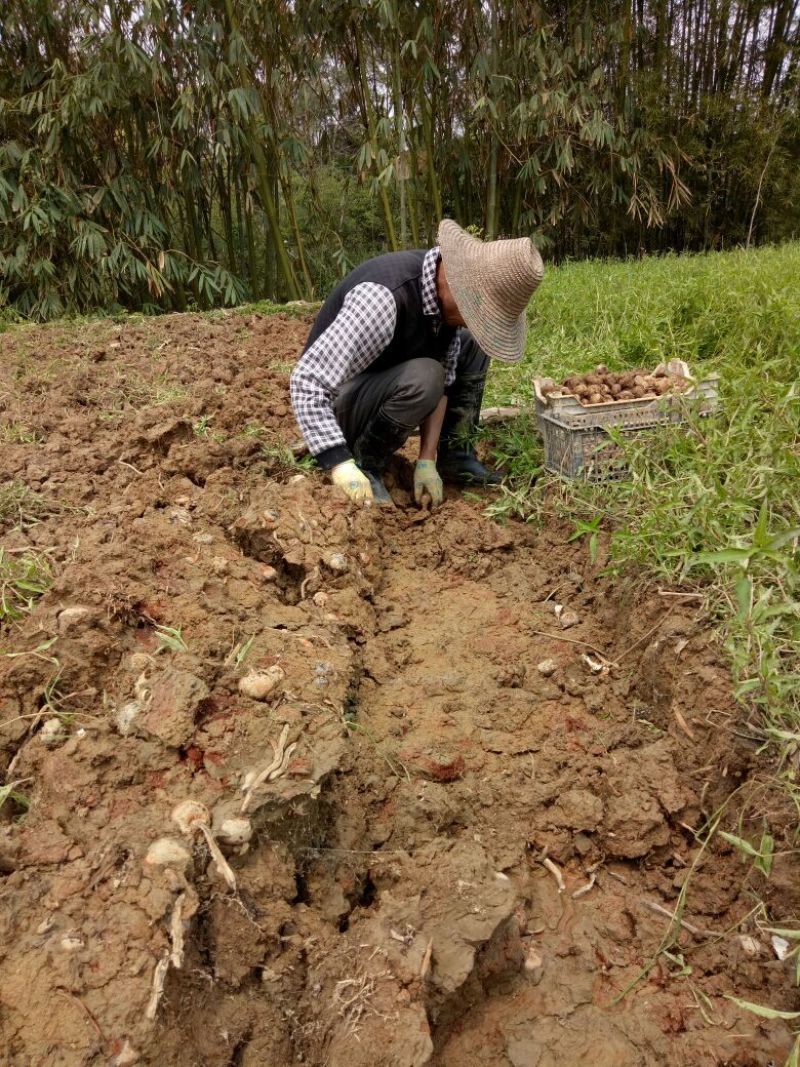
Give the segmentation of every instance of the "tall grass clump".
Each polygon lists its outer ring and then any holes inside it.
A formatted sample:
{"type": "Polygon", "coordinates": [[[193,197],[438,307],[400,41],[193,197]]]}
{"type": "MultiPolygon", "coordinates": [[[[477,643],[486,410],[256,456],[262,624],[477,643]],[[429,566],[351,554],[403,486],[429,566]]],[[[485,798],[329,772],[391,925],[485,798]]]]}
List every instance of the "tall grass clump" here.
{"type": "Polygon", "coordinates": [[[531,402],[533,375],[559,378],[605,363],[612,369],[654,365],[672,357],[684,358],[699,377],[715,371],[721,378],[722,411],[713,418],[692,420],[687,428],[672,427],[630,445],[631,478],[626,482],[595,485],[543,476],[531,484],[531,470],[541,464],[541,451],[531,433],[512,426],[496,432],[495,446],[509,473],[507,489],[493,510],[534,518],[550,508],[574,521],[577,530],[605,528],[611,531],[610,566],[615,573],[637,572],[666,582],[690,582],[706,591],[710,610],[720,622],[734,670],[737,696],[762,712],[765,730],[788,750],[800,748],[800,342],[800,243],[773,248],[618,262],[581,262],[550,270],[531,306],[531,328],[525,360],[511,371],[495,370],[490,381],[490,403],[531,402]]]}

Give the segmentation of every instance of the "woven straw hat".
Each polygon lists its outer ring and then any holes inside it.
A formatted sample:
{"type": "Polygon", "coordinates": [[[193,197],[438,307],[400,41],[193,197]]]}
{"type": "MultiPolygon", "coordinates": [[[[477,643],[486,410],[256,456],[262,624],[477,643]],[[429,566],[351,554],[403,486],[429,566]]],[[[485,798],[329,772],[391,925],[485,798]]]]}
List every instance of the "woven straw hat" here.
{"type": "Polygon", "coordinates": [[[447,219],[441,221],[438,232],[438,241],[448,283],[466,325],[481,347],[490,357],[507,362],[518,362],[524,354],[527,325],[525,311],[531,297],[542,279],[544,270],[541,257],[529,238],[484,242],[468,234],[454,221],[447,219]]]}

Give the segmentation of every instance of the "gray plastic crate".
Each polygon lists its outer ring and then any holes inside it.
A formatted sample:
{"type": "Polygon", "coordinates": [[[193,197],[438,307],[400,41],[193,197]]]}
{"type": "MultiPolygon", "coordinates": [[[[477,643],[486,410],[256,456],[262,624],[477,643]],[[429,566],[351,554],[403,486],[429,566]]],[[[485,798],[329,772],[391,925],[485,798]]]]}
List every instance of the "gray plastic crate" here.
{"type": "Polygon", "coordinates": [[[537,424],[544,441],[546,469],[565,477],[594,481],[624,480],[628,473],[625,451],[610,432],[615,431],[615,437],[631,438],[665,425],[684,422],[687,405],[699,408],[700,415],[709,415],[718,408],[718,376],[714,375],[700,381],[695,381],[684,361],[674,360],[665,366],[668,371],[681,374],[693,383],[684,393],[651,398],[584,406],[572,395],[553,396],[542,394],[542,387],[551,383],[549,379],[534,379],[537,424]]]}

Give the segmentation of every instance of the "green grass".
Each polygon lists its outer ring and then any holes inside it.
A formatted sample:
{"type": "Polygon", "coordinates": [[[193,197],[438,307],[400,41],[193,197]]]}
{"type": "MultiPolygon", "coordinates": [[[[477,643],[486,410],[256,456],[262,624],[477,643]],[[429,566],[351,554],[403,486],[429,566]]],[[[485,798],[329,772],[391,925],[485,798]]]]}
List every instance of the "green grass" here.
{"type": "Polygon", "coordinates": [[[760,712],[765,731],[788,751],[800,744],[800,364],[800,243],[759,250],[622,262],[581,262],[549,270],[531,305],[531,325],[525,359],[514,368],[492,367],[486,404],[530,403],[533,376],[563,377],[605,363],[612,369],[655,364],[670,357],[684,358],[699,377],[713,371],[721,376],[722,413],[708,420],[693,420],[688,431],[672,428],[631,448],[631,480],[598,486],[541,475],[542,451],[531,420],[521,420],[491,432],[496,453],[505,461],[508,477],[505,493],[492,505],[494,515],[512,514],[534,521],[548,509],[568,518],[590,547],[598,528],[611,532],[610,570],[705,590],[711,616],[719,621],[733,667],[739,698],[760,712]]]}
{"type": "Polygon", "coordinates": [[[37,444],[43,442],[43,437],[38,431],[30,429],[20,423],[14,421],[6,423],[0,423],[0,444],[19,444],[26,443],[37,444]]]}
{"type": "Polygon", "coordinates": [[[34,491],[23,482],[10,481],[0,485],[0,532],[17,526],[24,531],[50,517],[69,514],[86,516],[91,513],[90,508],[70,505],[50,495],[45,496],[34,491]]]}
{"type": "Polygon", "coordinates": [[[229,310],[217,310],[203,313],[208,317],[217,317],[233,313],[245,315],[254,313],[263,315],[284,314],[290,317],[303,318],[316,315],[321,306],[321,302],[315,302],[299,301],[295,303],[280,304],[267,299],[238,306],[229,310]]]}
{"type": "Polygon", "coordinates": [[[35,603],[46,591],[52,581],[51,571],[46,558],[31,552],[27,552],[17,555],[7,554],[0,546],[0,625],[13,623],[32,610],[35,603]]]}

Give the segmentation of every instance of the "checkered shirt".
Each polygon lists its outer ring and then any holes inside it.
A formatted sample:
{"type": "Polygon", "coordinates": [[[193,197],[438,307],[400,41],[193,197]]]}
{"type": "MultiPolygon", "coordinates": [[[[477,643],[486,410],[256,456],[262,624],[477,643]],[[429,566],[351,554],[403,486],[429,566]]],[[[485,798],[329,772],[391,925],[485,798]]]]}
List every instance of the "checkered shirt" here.
{"type": "MultiPolygon", "coordinates": [[[[338,446],[346,448],[346,441],[332,409],[332,403],[344,383],[366,370],[391,342],[396,328],[397,310],[394,295],[385,285],[363,281],[348,292],[335,319],[300,358],[291,376],[290,391],[293,408],[303,436],[312,455],[316,456],[338,446]]],[[[424,316],[435,318],[434,329],[440,328],[441,320],[435,281],[439,250],[438,246],[426,252],[421,273],[421,295],[424,316]]],[[[454,382],[461,341],[456,332],[443,359],[446,387],[454,382]]]]}

